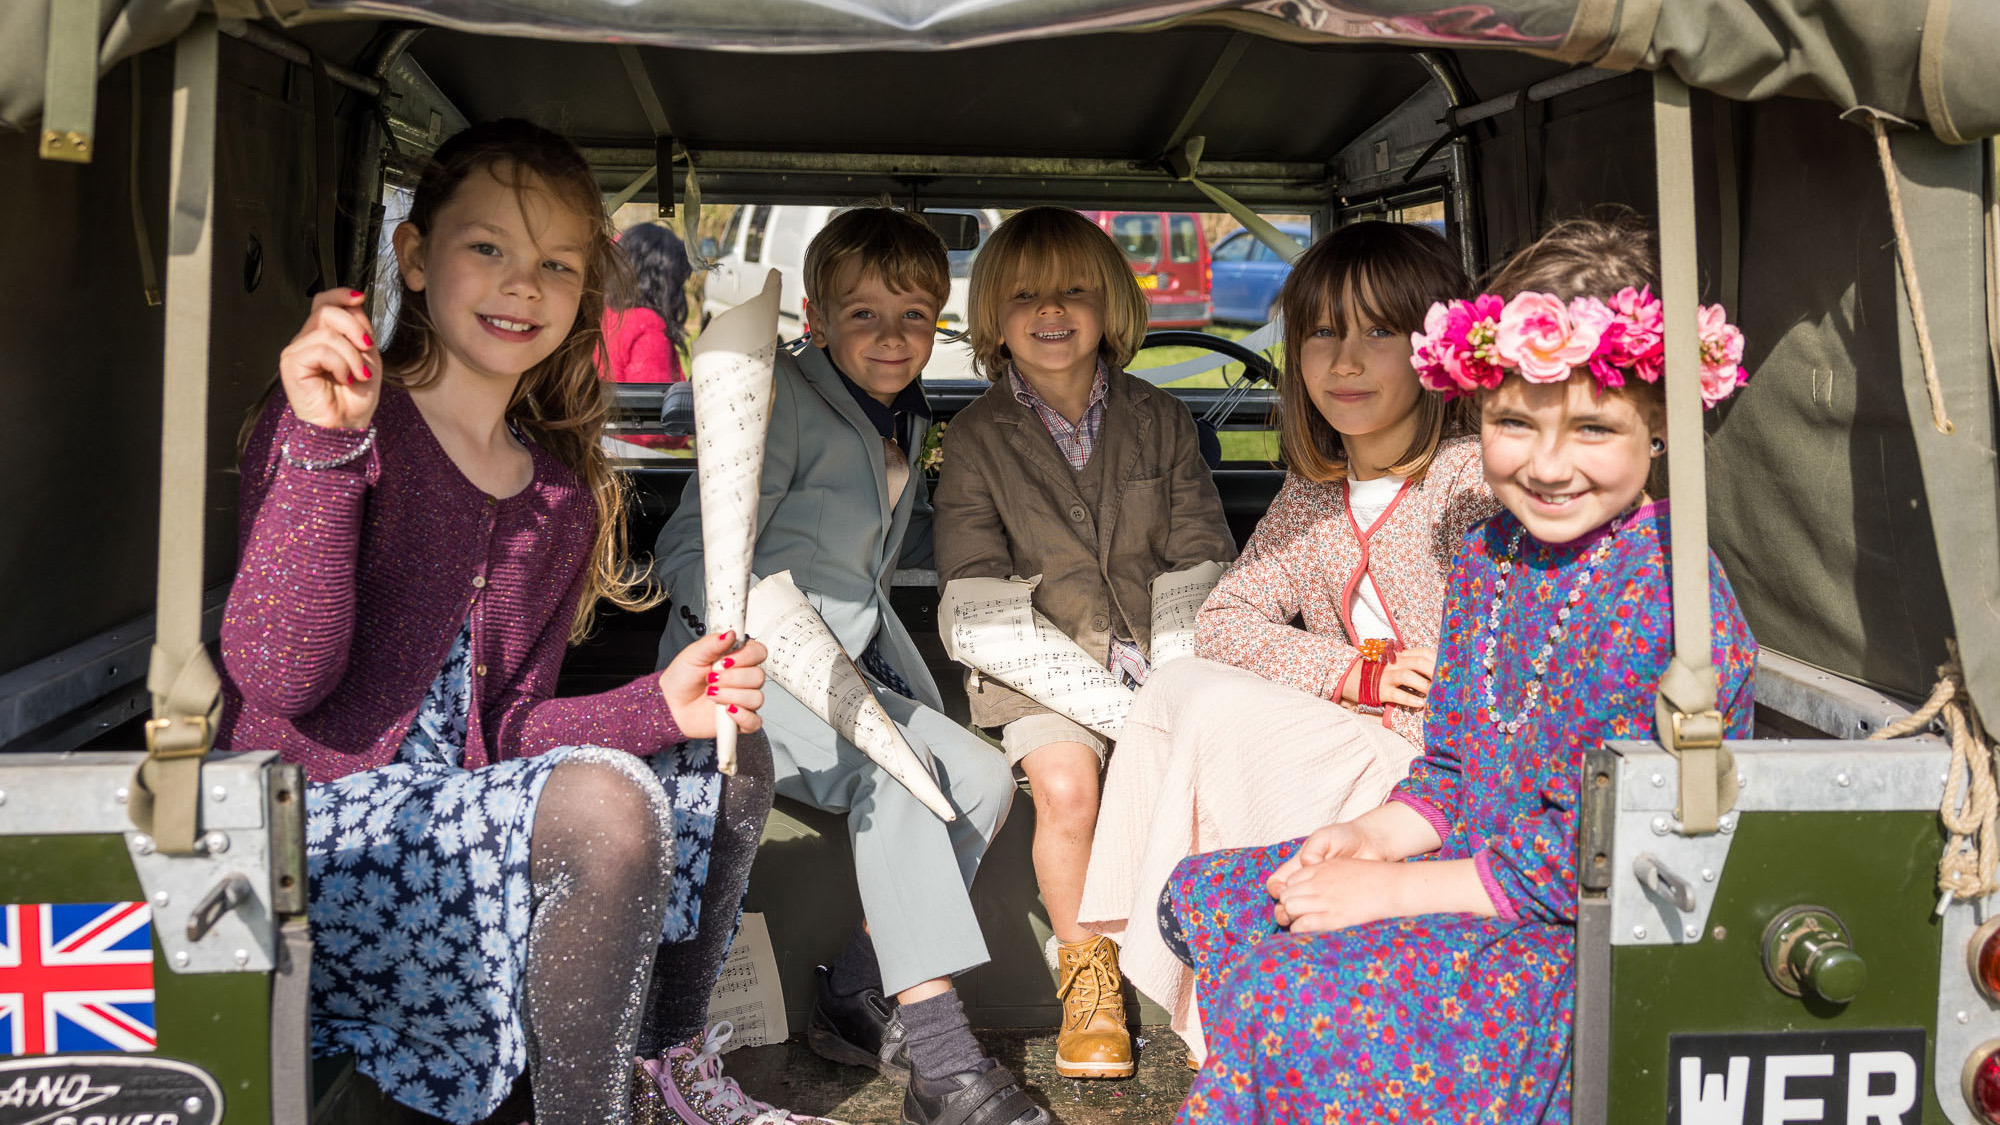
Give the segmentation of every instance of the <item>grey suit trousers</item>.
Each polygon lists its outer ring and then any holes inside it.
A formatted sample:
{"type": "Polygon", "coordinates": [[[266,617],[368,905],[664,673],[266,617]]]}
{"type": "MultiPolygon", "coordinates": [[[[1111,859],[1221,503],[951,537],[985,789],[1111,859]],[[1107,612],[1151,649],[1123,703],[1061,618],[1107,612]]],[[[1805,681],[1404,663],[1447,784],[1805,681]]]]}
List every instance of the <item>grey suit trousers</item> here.
{"type": "Polygon", "coordinates": [[[777,792],[811,806],[847,815],[860,897],[877,954],[886,993],[891,995],[927,980],[961,973],[990,959],[968,892],[984,852],[1003,824],[1016,788],[1003,754],[939,712],[872,683],[877,696],[919,757],[931,765],[939,785],[960,816],[948,825],[918,801],[903,786],[781,688],[767,682],[762,716],[772,749],[777,792]]]}

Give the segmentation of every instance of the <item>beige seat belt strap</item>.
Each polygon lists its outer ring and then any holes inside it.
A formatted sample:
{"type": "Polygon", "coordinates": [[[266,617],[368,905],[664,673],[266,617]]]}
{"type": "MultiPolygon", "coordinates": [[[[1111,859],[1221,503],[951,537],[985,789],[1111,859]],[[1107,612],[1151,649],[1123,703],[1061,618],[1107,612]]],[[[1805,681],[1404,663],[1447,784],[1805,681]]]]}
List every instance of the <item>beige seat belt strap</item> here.
{"type": "Polygon", "coordinates": [[[135,825],[153,836],[160,851],[174,855],[194,852],[199,829],[201,763],[212,744],[220,708],[220,682],[203,646],[201,629],[213,223],[213,184],[218,67],[218,32],[214,19],[201,16],[178,41],[176,51],[164,348],[160,521],[156,630],[148,677],[154,716],[147,726],[147,759],[139,766],[130,807],[135,825]]]}
{"type": "Polygon", "coordinates": [[[40,156],[45,159],[88,164],[93,153],[94,118],[98,71],[99,0],[47,0],[49,7],[40,156]]]}
{"type": "Polygon", "coordinates": [[[1699,392],[1698,293],[1695,187],[1689,88],[1674,72],[1663,68],[1654,74],[1655,143],[1666,361],[1665,390],[1671,505],[1671,570],[1674,655],[1658,686],[1656,709],[1658,741],[1679,760],[1680,825],[1687,835],[1717,832],[1720,815],[1733,807],[1737,791],[1732,754],[1722,745],[1723,725],[1717,706],[1717,678],[1713,667],[1705,478],[1705,436],[1699,392]]]}

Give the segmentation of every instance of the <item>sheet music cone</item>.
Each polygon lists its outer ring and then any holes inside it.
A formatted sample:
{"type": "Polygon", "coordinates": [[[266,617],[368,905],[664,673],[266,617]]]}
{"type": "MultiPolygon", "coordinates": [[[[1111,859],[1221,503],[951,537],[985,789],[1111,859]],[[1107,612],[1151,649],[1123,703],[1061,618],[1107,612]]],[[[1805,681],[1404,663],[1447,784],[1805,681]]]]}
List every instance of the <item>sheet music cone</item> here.
{"type": "MultiPolygon", "coordinates": [[[[694,405],[706,591],[706,622],[710,633],[736,632],[739,642],[745,631],[762,466],[772,404],[780,275],[771,269],[759,297],[715,316],[691,348],[690,375],[694,405]]],[[[736,726],[725,705],[716,704],[718,768],[731,776],[736,772],[736,726]]]]}
{"type": "Polygon", "coordinates": [[[956,817],[931,775],[880,704],[855,664],[785,570],[760,581],[748,593],[748,627],[771,651],[764,666],[766,674],[867,755],[945,822],[956,817]]]}

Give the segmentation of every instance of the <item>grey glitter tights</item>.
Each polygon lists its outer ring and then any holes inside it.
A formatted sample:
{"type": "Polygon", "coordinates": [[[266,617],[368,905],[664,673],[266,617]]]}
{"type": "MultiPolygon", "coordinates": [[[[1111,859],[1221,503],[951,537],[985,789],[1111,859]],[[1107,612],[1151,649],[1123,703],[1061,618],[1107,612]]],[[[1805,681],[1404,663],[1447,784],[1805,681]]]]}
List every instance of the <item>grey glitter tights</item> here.
{"type": "Polygon", "coordinates": [[[525,1024],[536,1125],[624,1125],[630,1120],[629,1085],[641,1006],[662,923],[672,871],[671,811],[663,789],[646,764],[625,753],[593,747],[577,749],[551,770],[537,803],[530,848],[530,871],[534,902],[526,968],[525,1024]]]}
{"type": "Polygon", "coordinates": [[[739,737],[737,775],[723,778],[706,879],[701,892],[699,924],[695,935],[686,941],[660,945],[639,1034],[637,1053],[649,1058],[705,1032],[708,1000],[729,951],[766,817],[771,809],[775,786],[773,761],[767,737],[761,731],[739,737]]]}

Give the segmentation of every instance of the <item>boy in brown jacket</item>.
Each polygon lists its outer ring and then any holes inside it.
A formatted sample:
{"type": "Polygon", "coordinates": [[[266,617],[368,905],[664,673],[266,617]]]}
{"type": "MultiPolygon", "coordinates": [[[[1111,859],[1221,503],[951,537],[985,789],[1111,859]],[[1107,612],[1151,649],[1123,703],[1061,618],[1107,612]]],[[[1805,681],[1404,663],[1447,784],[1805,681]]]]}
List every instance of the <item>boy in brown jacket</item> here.
{"type": "MultiPolygon", "coordinates": [[[[1235,557],[1235,548],[1189,412],[1176,398],[1123,371],[1146,333],[1146,297],[1110,236],[1075,211],[1033,207],[1003,223],[975,262],[968,301],[976,362],[994,385],[954,419],[946,433],[933,522],[940,585],[966,577],[1044,576],[1033,594],[1034,608],[1132,687],[1146,679],[1151,638],[1151,582],[1160,574],[1235,557]]],[[[1006,755],[1031,782],[1037,817],[1032,858],[1057,945],[1064,1016],[1057,1049],[1057,1073],[1067,1077],[1126,1077],[1135,1072],[1113,942],[1079,927],[1077,917],[1108,747],[1098,735],[989,679],[967,676],[973,723],[1001,729],[1006,755]]]]}

